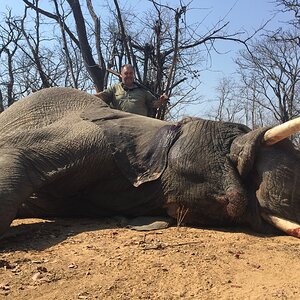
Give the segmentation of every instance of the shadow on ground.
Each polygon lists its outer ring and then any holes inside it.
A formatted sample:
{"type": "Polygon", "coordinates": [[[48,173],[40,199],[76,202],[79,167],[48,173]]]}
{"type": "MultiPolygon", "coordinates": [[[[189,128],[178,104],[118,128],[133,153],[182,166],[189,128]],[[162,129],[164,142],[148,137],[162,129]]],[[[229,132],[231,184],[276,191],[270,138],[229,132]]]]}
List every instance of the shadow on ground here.
{"type": "Polygon", "coordinates": [[[76,218],[66,218],[62,219],[20,219],[20,224],[18,224],[18,220],[14,221],[17,222],[13,227],[12,225],[0,241],[0,251],[18,251],[35,250],[40,251],[51,247],[65,240],[82,232],[85,232],[99,230],[120,228],[121,226],[117,219],[109,218],[94,219],[76,218]]]}
{"type": "MultiPolygon", "coordinates": [[[[28,251],[32,250],[39,251],[47,249],[83,232],[95,231],[100,230],[124,228],[124,220],[119,217],[114,218],[99,218],[95,219],[91,218],[67,218],[59,219],[61,218],[51,219],[21,219],[15,220],[13,224],[8,231],[0,241],[0,252],[21,251],[28,251]]],[[[265,235],[256,233],[246,228],[218,228],[212,227],[203,229],[225,232],[238,232],[260,237],[269,237],[275,235],[265,235]]]]}

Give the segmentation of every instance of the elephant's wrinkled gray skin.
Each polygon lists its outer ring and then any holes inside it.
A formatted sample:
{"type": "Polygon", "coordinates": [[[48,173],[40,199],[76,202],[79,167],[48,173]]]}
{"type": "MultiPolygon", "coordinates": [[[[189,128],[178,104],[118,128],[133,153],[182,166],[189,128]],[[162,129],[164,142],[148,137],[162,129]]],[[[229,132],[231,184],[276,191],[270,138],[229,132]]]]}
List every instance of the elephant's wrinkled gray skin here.
{"type": "Polygon", "coordinates": [[[104,216],[121,215],[130,217],[147,215],[152,216],[168,215],[189,225],[218,225],[223,226],[245,224],[258,231],[266,232],[271,228],[260,218],[260,212],[264,211],[296,221],[300,222],[300,191],[297,187],[299,183],[299,154],[286,139],[275,146],[265,146],[261,144],[262,135],[266,129],[251,131],[243,125],[190,118],[175,124],[111,109],[98,98],[81,91],[65,88],[50,88],[35,93],[13,105],[0,115],[0,234],[4,233],[16,216],[43,217],[68,216],[104,216]]]}

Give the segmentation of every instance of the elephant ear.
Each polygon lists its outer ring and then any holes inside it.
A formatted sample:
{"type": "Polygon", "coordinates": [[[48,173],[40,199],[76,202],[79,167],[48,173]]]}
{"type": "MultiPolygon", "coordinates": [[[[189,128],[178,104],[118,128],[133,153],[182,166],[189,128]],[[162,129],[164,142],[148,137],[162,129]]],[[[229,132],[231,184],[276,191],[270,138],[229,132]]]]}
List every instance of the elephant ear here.
{"type": "Polygon", "coordinates": [[[269,129],[267,128],[262,128],[255,130],[251,131],[243,135],[236,137],[232,143],[230,151],[230,159],[234,164],[242,178],[245,178],[252,169],[254,163],[257,150],[261,145],[263,140],[264,133],[269,129]]]}
{"type": "Polygon", "coordinates": [[[159,178],[167,166],[168,153],[171,147],[178,137],[181,130],[181,125],[172,124],[159,120],[116,110],[96,104],[91,106],[84,111],[80,116],[85,120],[90,121],[99,126],[104,134],[105,139],[109,146],[118,167],[129,181],[136,187],[146,182],[150,182],[159,178]]]}

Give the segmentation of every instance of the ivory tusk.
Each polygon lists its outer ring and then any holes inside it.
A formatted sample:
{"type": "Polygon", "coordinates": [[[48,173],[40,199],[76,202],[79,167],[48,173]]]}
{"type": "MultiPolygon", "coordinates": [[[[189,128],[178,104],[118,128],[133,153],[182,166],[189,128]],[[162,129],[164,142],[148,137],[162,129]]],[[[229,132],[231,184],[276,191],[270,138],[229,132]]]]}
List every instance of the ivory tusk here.
{"type": "Polygon", "coordinates": [[[300,117],[297,118],[289,121],[285,123],[279,125],[272,128],[265,132],[264,139],[263,139],[265,144],[270,145],[276,144],[278,142],[300,131],[300,117]]]}
{"type": "Polygon", "coordinates": [[[278,229],[288,234],[289,235],[299,238],[300,238],[300,224],[290,221],[286,219],[275,216],[269,214],[261,213],[262,218],[267,222],[278,229]]]}

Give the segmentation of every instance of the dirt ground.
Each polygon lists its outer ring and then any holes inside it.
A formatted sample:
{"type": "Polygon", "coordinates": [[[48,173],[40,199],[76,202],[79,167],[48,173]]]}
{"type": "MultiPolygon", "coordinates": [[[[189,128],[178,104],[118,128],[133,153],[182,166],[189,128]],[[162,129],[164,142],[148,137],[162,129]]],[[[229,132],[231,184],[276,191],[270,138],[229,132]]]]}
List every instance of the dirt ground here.
{"type": "Polygon", "coordinates": [[[117,222],[111,219],[94,220],[80,219],[51,220],[33,219],[14,220],[13,225],[6,238],[0,242],[0,299],[152,299],[300,299],[300,240],[287,236],[262,236],[240,230],[201,229],[181,227],[173,227],[160,231],[140,232],[118,227],[117,222]]]}

